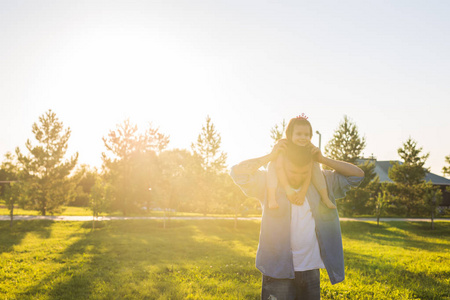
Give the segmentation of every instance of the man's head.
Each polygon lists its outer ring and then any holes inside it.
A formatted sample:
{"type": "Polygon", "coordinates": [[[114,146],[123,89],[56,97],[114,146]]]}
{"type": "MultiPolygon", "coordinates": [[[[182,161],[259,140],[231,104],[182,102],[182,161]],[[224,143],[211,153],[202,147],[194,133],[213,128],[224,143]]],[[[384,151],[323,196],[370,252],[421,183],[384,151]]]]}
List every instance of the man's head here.
{"type": "Polygon", "coordinates": [[[298,188],[303,182],[307,177],[311,171],[312,165],[312,156],[311,151],[309,147],[304,147],[298,146],[293,143],[288,141],[288,145],[285,154],[284,167],[286,175],[291,186],[298,188]]]}

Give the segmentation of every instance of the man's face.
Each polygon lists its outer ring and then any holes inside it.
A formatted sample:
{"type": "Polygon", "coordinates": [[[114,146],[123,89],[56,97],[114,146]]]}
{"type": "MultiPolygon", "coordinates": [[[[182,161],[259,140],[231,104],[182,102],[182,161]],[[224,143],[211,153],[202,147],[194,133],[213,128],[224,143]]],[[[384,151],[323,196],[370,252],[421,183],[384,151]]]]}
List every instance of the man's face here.
{"type": "Polygon", "coordinates": [[[284,162],[284,167],[287,178],[290,185],[294,188],[299,188],[304,181],[308,176],[311,171],[312,163],[312,162],[304,166],[300,167],[299,167],[295,165],[287,159],[285,159],[284,162]]]}

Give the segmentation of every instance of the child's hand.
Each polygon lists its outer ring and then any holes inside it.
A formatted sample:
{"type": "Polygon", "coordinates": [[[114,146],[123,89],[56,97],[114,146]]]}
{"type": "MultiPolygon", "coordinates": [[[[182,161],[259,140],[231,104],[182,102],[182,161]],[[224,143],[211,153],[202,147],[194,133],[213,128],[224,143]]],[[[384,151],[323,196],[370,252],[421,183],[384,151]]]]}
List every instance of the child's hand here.
{"type": "Polygon", "coordinates": [[[297,205],[301,205],[303,204],[305,200],[305,196],[303,192],[302,194],[301,191],[298,192],[293,189],[289,187],[290,188],[286,189],[286,194],[289,201],[293,204],[297,205]]]}
{"type": "Polygon", "coordinates": [[[294,199],[293,203],[300,206],[303,205],[303,204],[305,200],[305,195],[303,193],[299,192],[298,192],[294,195],[294,199]]]}
{"type": "Polygon", "coordinates": [[[271,155],[273,156],[272,160],[273,159],[279,155],[279,154],[284,152],[287,146],[287,139],[281,139],[277,141],[277,142],[274,146],[272,150],[271,155]]]}
{"type": "Polygon", "coordinates": [[[321,162],[323,158],[324,158],[322,153],[320,149],[311,143],[307,146],[311,149],[311,153],[312,155],[314,160],[318,162],[321,162]]]}
{"type": "Polygon", "coordinates": [[[293,203],[295,200],[296,191],[290,187],[286,187],[285,189],[286,195],[289,201],[293,203]]]}
{"type": "Polygon", "coordinates": [[[288,200],[292,203],[295,204],[296,204],[296,194],[289,194],[291,195],[287,195],[288,200]]]}

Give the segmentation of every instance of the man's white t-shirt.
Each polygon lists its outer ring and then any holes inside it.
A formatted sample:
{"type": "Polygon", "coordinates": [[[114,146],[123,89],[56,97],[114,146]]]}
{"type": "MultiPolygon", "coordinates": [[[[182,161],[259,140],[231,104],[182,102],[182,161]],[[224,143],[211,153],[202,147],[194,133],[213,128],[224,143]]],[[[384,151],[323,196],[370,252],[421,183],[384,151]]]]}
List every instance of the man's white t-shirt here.
{"type": "Polygon", "coordinates": [[[320,254],[320,250],[315,230],[315,222],[307,199],[305,198],[303,205],[291,205],[291,247],[293,256],[294,270],[297,271],[304,271],[316,269],[325,268],[320,254]]]}

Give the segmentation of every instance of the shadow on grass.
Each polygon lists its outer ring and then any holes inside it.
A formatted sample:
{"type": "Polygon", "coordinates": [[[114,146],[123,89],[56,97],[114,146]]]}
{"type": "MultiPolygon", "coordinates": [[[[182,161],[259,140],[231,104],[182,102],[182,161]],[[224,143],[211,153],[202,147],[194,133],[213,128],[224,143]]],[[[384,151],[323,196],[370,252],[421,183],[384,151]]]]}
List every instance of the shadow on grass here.
{"type": "Polygon", "coordinates": [[[184,299],[194,295],[206,295],[210,297],[216,297],[225,292],[240,292],[241,298],[250,299],[258,299],[259,288],[254,286],[254,281],[259,284],[260,274],[254,267],[254,256],[248,254],[247,248],[251,247],[254,254],[258,240],[257,230],[252,227],[244,229],[233,229],[233,222],[201,221],[171,221],[168,229],[161,228],[162,222],[148,220],[142,221],[111,221],[102,224],[100,229],[93,231],[88,230],[92,226],[90,222],[84,223],[85,231],[76,233],[79,238],[76,242],[67,247],[57,260],[62,266],[58,271],[48,275],[20,296],[24,298],[44,295],[49,299],[156,299],[162,295],[169,299],[184,299]],[[250,271],[237,274],[244,266],[251,265],[250,271]],[[241,287],[236,287],[236,279],[241,276],[241,287]]]}
{"type": "Polygon", "coordinates": [[[341,227],[343,238],[350,239],[366,242],[372,242],[384,245],[402,247],[405,249],[412,249],[412,248],[434,252],[446,251],[448,248],[448,244],[429,241],[424,240],[424,238],[441,238],[450,237],[450,223],[436,223],[436,230],[430,230],[426,223],[418,222],[395,222],[383,223],[378,226],[376,224],[364,222],[341,222],[341,227]]]}
{"type": "Polygon", "coordinates": [[[349,270],[359,270],[364,277],[362,281],[371,282],[384,282],[385,286],[390,286],[391,290],[395,290],[401,287],[413,293],[415,299],[447,299],[450,286],[435,279],[436,278],[444,280],[450,276],[450,272],[434,272],[432,278],[424,272],[412,272],[401,266],[393,266],[390,262],[382,260],[378,257],[352,252],[344,249],[344,254],[346,266],[349,270]]]}
{"type": "Polygon", "coordinates": [[[15,245],[19,245],[27,234],[32,233],[37,235],[38,237],[48,239],[51,235],[51,226],[53,223],[53,221],[45,220],[33,221],[33,226],[28,226],[30,225],[29,221],[15,221],[14,225],[12,228],[9,226],[9,222],[0,222],[0,254],[4,252],[8,252],[12,251],[15,245]]]}

